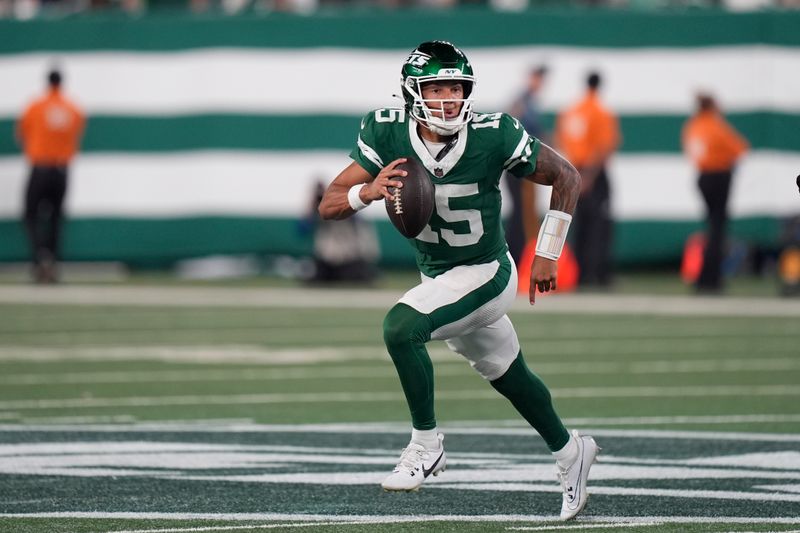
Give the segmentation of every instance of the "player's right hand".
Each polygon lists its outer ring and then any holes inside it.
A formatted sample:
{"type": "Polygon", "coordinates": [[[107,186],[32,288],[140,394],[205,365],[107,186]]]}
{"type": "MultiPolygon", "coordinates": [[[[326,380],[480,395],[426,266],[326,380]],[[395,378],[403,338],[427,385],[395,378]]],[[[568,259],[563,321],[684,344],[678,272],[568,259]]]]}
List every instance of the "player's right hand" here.
{"type": "Polygon", "coordinates": [[[370,182],[364,187],[363,192],[366,201],[374,201],[384,198],[390,201],[394,199],[392,195],[389,191],[389,187],[393,187],[402,188],[402,182],[394,178],[407,176],[407,171],[395,168],[400,164],[406,162],[407,158],[398,158],[387,165],[381,170],[374,180],[370,182]]]}

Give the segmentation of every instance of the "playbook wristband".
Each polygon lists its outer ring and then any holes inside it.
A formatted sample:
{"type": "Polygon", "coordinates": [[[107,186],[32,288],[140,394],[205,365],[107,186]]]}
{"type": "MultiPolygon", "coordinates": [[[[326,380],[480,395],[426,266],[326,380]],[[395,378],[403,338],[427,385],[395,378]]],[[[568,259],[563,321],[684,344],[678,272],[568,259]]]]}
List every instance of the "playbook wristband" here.
{"type": "Polygon", "coordinates": [[[362,201],[360,197],[360,191],[366,184],[357,184],[350,188],[347,196],[350,207],[356,212],[366,208],[369,204],[362,201]]]}
{"type": "Polygon", "coordinates": [[[535,255],[556,261],[560,258],[572,218],[570,214],[561,211],[553,210],[549,210],[545,215],[540,228],[536,244],[535,255]]]}

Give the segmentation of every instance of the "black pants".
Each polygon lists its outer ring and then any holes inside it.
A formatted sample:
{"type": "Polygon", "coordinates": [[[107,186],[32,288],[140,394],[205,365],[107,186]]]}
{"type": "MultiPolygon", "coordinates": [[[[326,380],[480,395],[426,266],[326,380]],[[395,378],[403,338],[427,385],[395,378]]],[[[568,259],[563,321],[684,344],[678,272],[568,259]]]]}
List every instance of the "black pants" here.
{"type": "Polygon", "coordinates": [[[698,185],[707,209],[707,235],[702,270],[696,283],[697,289],[716,290],[722,288],[722,266],[727,229],[727,206],[732,178],[732,171],[700,173],[698,181],[698,185]]]}
{"type": "Polygon", "coordinates": [[[58,259],[60,254],[60,232],[63,215],[63,203],[65,196],[67,184],[67,168],[62,166],[33,166],[31,171],[26,190],[24,220],[34,265],[38,266],[45,262],[52,262],[58,259]]]}
{"type": "Polygon", "coordinates": [[[579,285],[586,286],[607,286],[611,283],[612,271],[612,222],[610,210],[610,186],[605,168],[599,172],[591,189],[580,197],[574,214],[570,231],[573,249],[580,269],[579,280],[579,285]]]}

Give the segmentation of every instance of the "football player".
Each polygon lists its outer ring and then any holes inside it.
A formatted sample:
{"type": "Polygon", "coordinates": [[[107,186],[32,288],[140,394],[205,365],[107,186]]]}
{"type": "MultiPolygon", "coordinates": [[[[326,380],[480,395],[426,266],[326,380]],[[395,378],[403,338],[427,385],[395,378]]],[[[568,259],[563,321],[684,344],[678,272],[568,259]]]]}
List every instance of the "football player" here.
{"type": "Polygon", "coordinates": [[[474,113],[472,96],[476,82],[471,65],[463,52],[447,41],[421,43],[407,58],[401,69],[404,107],[379,109],[365,114],[350,164],[329,184],[318,210],[323,218],[347,218],[376,200],[392,199],[389,187],[403,187],[398,178],[407,174],[396,166],[414,156],[425,166],[435,187],[435,209],[427,226],[410,243],[416,250],[416,259],[422,282],[404,294],[386,316],[383,326],[385,344],[396,368],[411,413],[412,436],[393,472],[381,484],[386,491],[416,491],[428,476],[440,473],[446,467],[446,456],[434,412],[434,371],[425,344],[432,339],[445,340],[449,348],[465,357],[477,372],[508,400],[543,438],[555,457],[557,474],[563,488],[562,519],[572,519],[584,508],[587,497],[586,482],[599,448],[591,437],[568,432],[553,407],[548,388],[525,364],[515,329],[506,313],[517,293],[517,273],[502,232],[500,178],[505,169],[517,177],[553,187],[550,208],[541,225],[532,266],[529,300],[533,305],[537,290],[544,293],[557,288],[557,263],[579,195],[580,176],[574,167],[549,147],[527,133],[517,120],[504,113],[474,113]]]}

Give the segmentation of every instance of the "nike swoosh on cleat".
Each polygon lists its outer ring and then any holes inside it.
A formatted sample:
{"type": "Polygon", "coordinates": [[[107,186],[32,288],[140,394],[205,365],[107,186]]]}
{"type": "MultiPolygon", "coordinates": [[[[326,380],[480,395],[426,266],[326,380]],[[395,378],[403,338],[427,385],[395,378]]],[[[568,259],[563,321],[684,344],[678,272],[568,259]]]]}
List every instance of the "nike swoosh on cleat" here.
{"type": "Polygon", "coordinates": [[[583,455],[585,443],[581,443],[582,445],[580,452],[580,457],[579,474],[577,482],[574,493],[572,495],[572,500],[568,502],[568,506],[573,510],[577,508],[577,505],[572,505],[577,502],[579,503],[578,495],[580,494],[581,484],[581,475],[584,465],[584,459],[583,455]]]}
{"type": "Polygon", "coordinates": [[[431,466],[429,469],[425,467],[423,463],[423,469],[424,477],[427,478],[432,472],[436,467],[441,460],[444,454],[444,450],[442,450],[442,452],[436,460],[431,466]]]}

